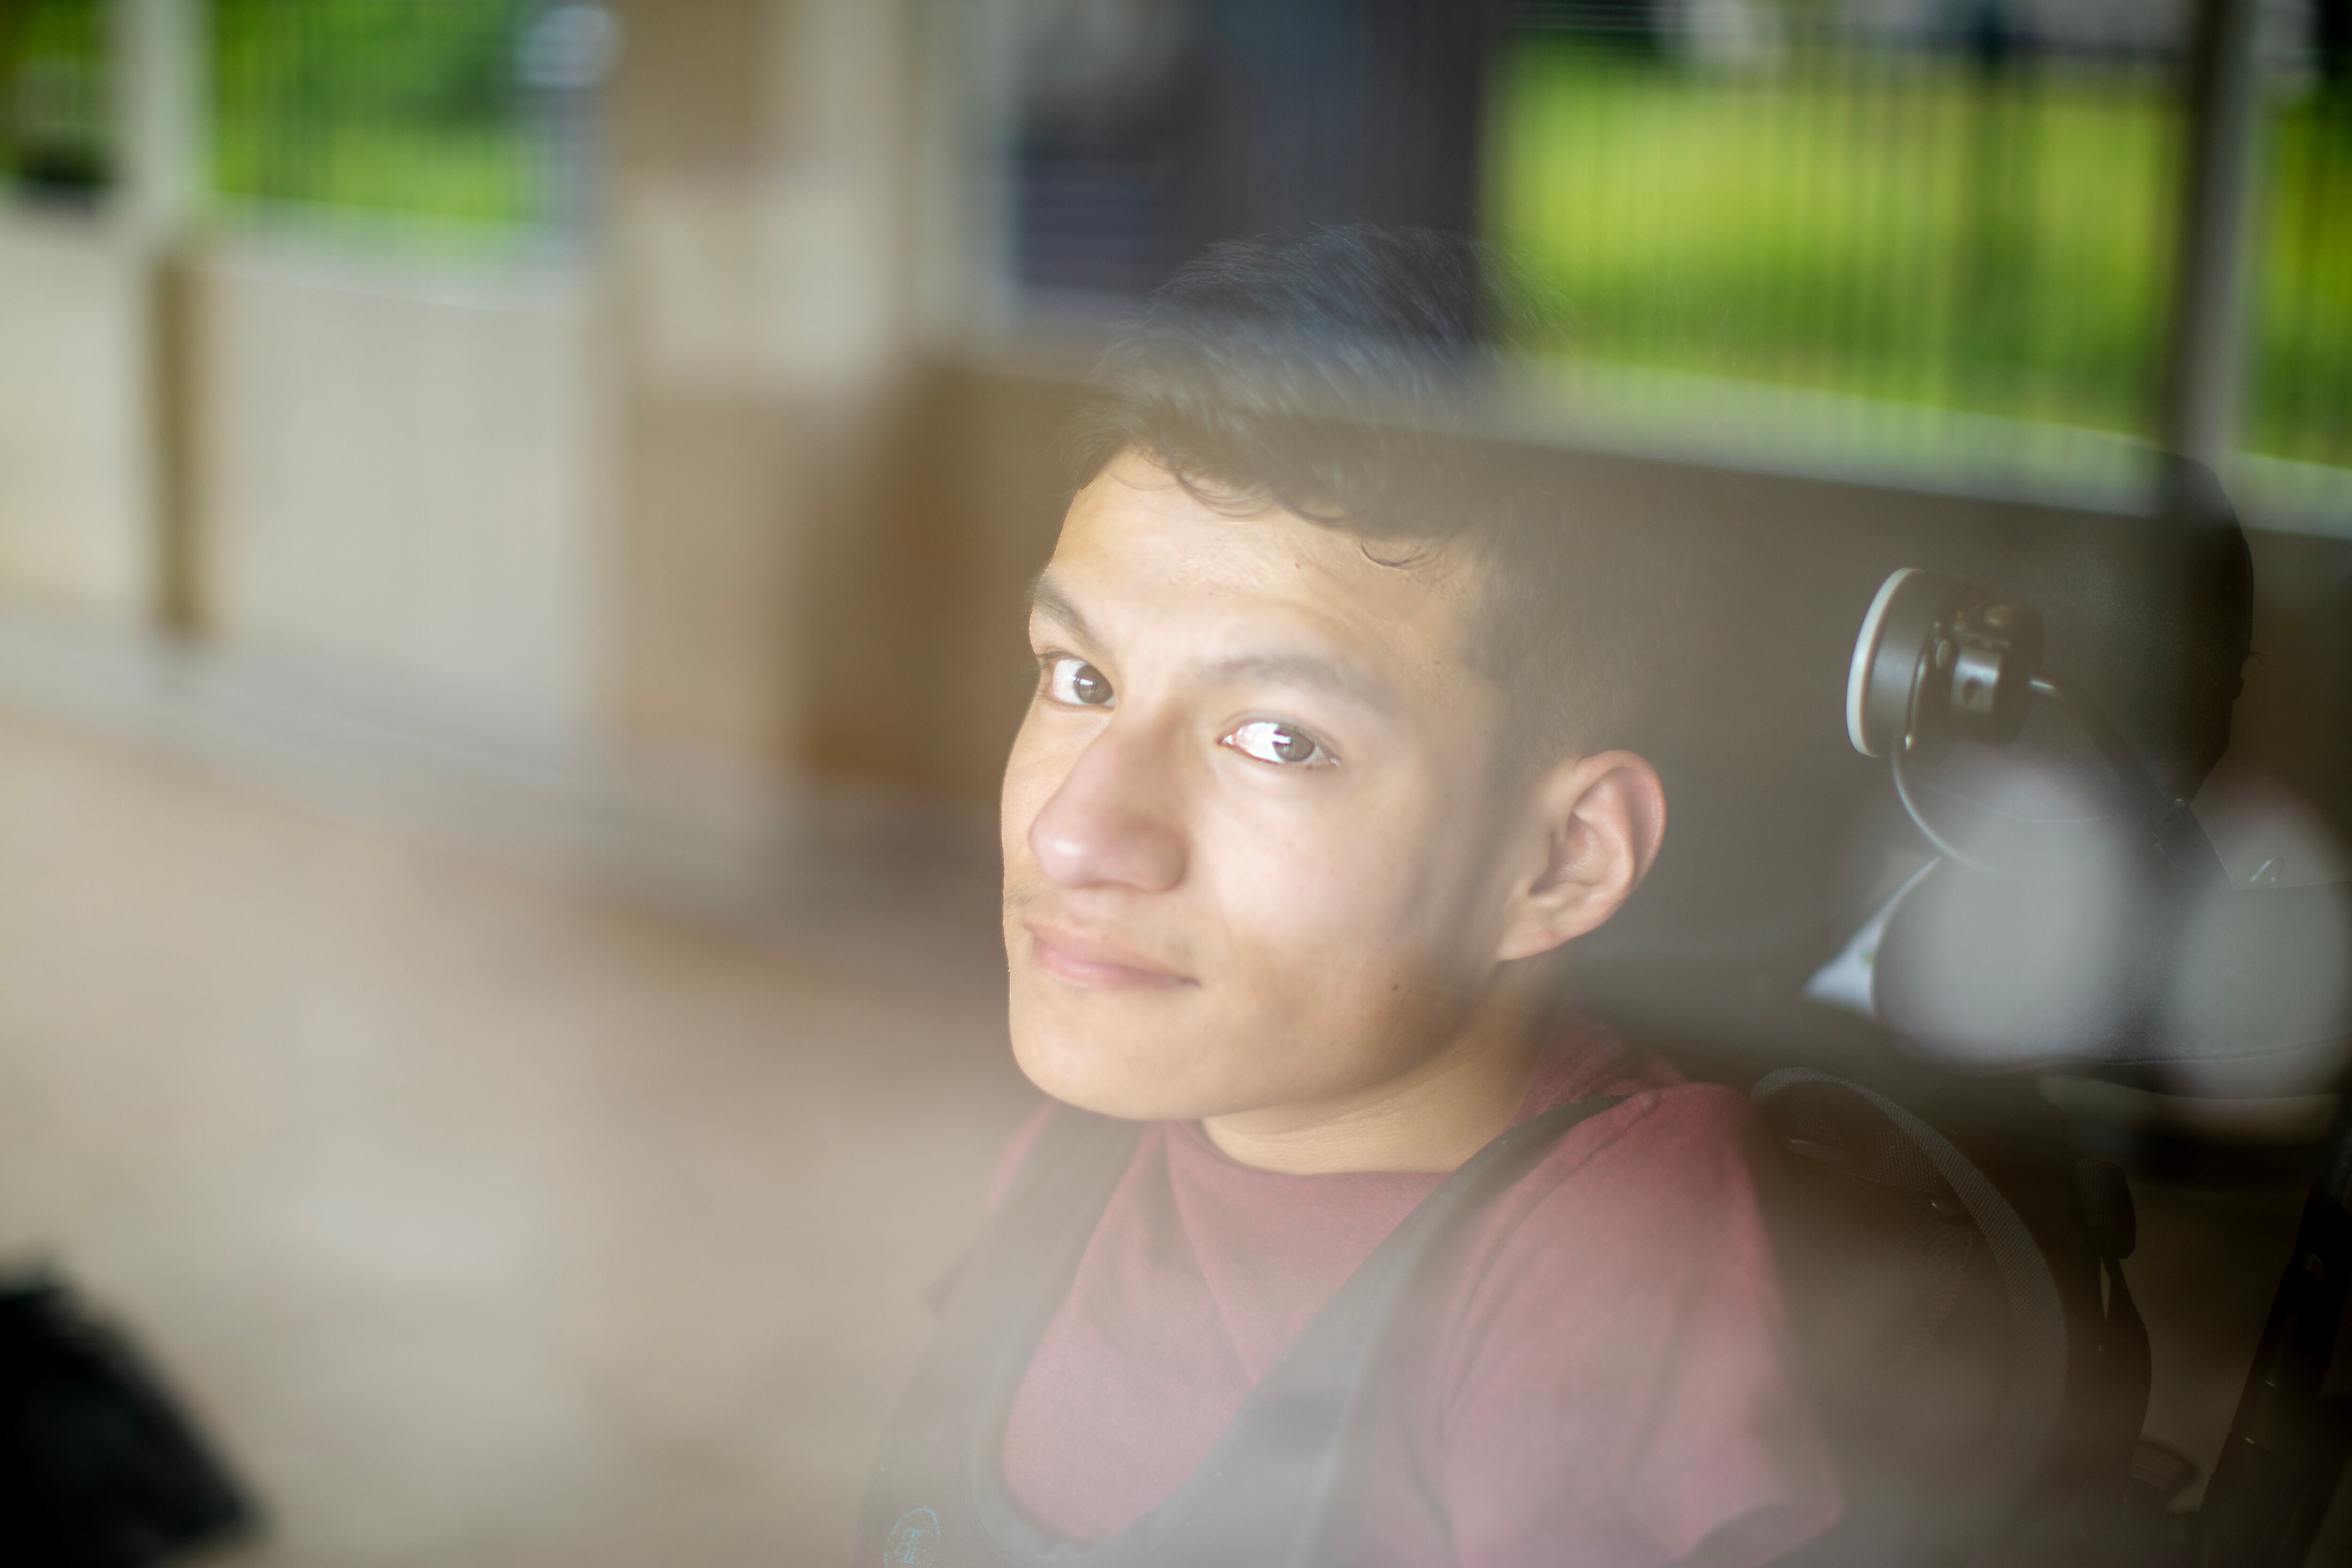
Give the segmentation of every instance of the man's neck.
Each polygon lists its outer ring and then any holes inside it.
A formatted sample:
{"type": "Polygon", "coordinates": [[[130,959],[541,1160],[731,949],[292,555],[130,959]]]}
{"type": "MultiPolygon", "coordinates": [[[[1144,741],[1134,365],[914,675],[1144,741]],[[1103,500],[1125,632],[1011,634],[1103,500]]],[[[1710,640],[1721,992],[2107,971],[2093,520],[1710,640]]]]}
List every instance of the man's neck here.
{"type": "Polygon", "coordinates": [[[1392,1079],[1342,1096],[1204,1119],[1202,1125],[1212,1143],[1230,1159],[1254,1168],[1295,1174],[1365,1171],[1448,1173],[1457,1168],[1508,1126],[1531,1081],[1547,1035],[1538,1016],[1511,1007],[1478,1016],[1434,1053],[1392,1079]]]}

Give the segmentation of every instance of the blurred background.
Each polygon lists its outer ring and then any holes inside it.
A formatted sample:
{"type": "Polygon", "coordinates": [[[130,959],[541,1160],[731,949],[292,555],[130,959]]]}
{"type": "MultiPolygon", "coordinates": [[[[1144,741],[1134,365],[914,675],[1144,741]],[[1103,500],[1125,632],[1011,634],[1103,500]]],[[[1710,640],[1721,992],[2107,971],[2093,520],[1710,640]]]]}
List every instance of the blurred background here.
{"type": "MultiPolygon", "coordinates": [[[[1839,662],[1873,584],[1924,541],[2126,531],[2157,507],[2159,447],[2211,465],[2243,518],[2256,569],[2255,650],[2221,788],[2325,874],[2352,821],[2352,2],[2250,0],[0,0],[0,1259],[50,1258],[135,1326],[264,1501],[271,1531],[238,1561],[337,1564],[830,1562],[842,1556],[884,1409],[925,1330],[919,1295],[970,1233],[995,1145],[1029,1103],[1003,1047],[992,816],[997,772],[1031,683],[1018,607],[1066,501],[1057,432],[1116,313],[1212,239],[1356,220],[1434,224],[1490,237],[1519,321],[1490,410],[1493,439],[1557,466],[1564,496],[1661,533],[1805,629],[1733,665],[1830,670],[1825,702],[1766,679],[1723,697],[1689,776],[1782,756],[1842,811],[1885,784],[1843,750],[1839,662]]],[[[2185,1156],[2142,1160],[2139,1283],[2159,1345],[2154,1431],[2210,1458],[2294,1225],[2296,1162],[2336,1108],[2330,1084],[2211,1107],[2126,1088],[2067,1102],[2175,1155],[2200,1138],[2260,1155],[2219,1183],[2185,1156]]],[[[1759,844],[1752,882],[1806,887],[1797,925],[1836,926],[1838,822],[1725,826],[1759,844]]]]}

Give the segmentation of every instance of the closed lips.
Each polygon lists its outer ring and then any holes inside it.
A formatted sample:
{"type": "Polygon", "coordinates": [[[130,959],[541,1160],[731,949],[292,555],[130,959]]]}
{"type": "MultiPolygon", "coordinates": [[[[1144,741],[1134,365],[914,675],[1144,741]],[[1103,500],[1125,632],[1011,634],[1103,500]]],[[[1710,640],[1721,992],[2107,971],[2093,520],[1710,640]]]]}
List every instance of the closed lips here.
{"type": "Polygon", "coordinates": [[[1037,922],[1025,922],[1039,965],[1065,978],[1095,985],[1177,985],[1195,984],[1189,978],[1118,942],[1037,922]]]}

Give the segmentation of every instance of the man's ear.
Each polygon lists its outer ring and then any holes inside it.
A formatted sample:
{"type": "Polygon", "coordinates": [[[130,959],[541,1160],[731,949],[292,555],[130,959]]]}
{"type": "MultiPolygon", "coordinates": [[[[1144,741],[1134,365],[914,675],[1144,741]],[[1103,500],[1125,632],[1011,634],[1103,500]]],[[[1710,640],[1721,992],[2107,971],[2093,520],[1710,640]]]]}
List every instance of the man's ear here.
{"type": "Polygon", "coordinates": [[[1667,815],[1663,786],[1653,765],[1633,752],[1611,751],[1561,763],[1535,782],[1523,836],[1520,862],[1511,879],[1496,961],[1507,962],[1544,953],[1598,928],[1617,911],[1648,871],[1662,842],[1667,815]]]}

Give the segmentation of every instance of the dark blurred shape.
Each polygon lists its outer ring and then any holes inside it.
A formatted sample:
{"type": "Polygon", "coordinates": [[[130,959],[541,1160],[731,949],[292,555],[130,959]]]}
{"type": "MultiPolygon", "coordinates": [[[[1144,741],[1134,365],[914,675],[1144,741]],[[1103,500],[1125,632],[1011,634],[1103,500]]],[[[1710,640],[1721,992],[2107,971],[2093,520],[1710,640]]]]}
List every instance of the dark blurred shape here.
{"type": "Polygon", "coordinates": [[[1212,0],[1204,5],[1199,146],[1189,176],[1182,238],[1189,250],[1220,238],[1352,222],[1467,231],[1472,226],[1478,174],[1481,98],[1490,6],[1479,0],[1212,0]]]}
{"type": "Polygon", "coordinates": [[[2200,1568],[2261,1568],[2307,1562],[2332,1505],[2352,1447],[2352,1396],[2324,1394],[2352,1284],[2352,1106],[2344,1109],[2306,1199],[2294,1242],[2206,1496],[2201,1519],[2205,1548],[2200,1568]]]}
{"type": "Polygon", "coordinates": [[[0,0],[0,169],[12,175],[19,194],[34,200],[82,202],[93,199],[112,182],[112,140],[108,110],[107,8],[96,0],[0,0]]]}
{"type": "Polygon", "coordinates": [[[1850,739],[1857,750],[1885,758],[1906,813],[1948,863],[1906,885],[1877,942],[1874,1008],[1907,1050],[1945,1066],[1980,1072],[2084,1064],[2179,1070],[2195,1089],[2245,1094],[2307,1091],[2332,1083],[2352,1046],[2352,886],[2232,891],[2221,861],[2188,804],[2226,747],[2251,610],[2244,546],[2224,500],[2196,465],[2180,465],[2166,495],[2178,579],[2154,584],[2147,614],[2124,622],[2121,640],[2157,644],[2138,658],[2143,700],[2173,691],[2183,719],[2157,754],[2164,783],[2090,695],[2041,665],[2041,619],[2033,605],[1996,604],[1974,584],[1911,569],[1890,575],[1863,624],[1848,689],[1850,739]],[[2087,779],[2037,780],[2053,763],[2011,755],[2030,700],[2059,710],[2096,752],[2087,779]],[[1934,809],[1961,808],[1971,817],[1955,843],[1950,822],[1937,826],[1910,772],[1952,750],[1957,736],[1973,766],[1934,809]],[[2156,657],[2162,646],[2200,650],[2187,661],[2156,657]],[[1986,854],[1987,838],[2010,840],[2006,853],[1986,854]]]}
{"type": "Polygon", "coordinates": [[[2352,0],[2313,0],[2314,51],[2326,89],[2339,93],[2352,87],[2352,0]]]}
{"type": "Polygon", "coordinates": [[[1138,295],[1156,285],[1181,259],[1176,233],[1177,153],[1182,135],[1181,86],[1193,46],[1187,7],[1169,0],[1123,0],[1108,5],[1049,0],[1031,7],[1024,39],[1022,116],[1016,156],[1015,226],[1019,277],[1028,289],[1138,295]]]}
{"type": "Polygon", "coordinates": [[[1029,288],[1140,295],[1211,242],[1360,222],[1471,231],[1479,181],[1484,79],[1493,8],[1484,0],[1117,0],[1107,4],[1045,2],[1032,10],[1018,175],[1019,274],[1029,288]]]}
{"type": "Polygon", "coordinates": [[[0,1282],[0,1559],[27,1568],[131,1568],[240,1533],[255,1522],[253,1508],[124,1334],[91,1316],[62,1283],[39,1274],[0,1282]]]}
{"type": "Polygon", "coordinates": [[[2119,1268],[2133,1247],[2129,1199],[2114,1167],[2053,1150],[1993,1149],[1998,1179],[1939,1131],[1880,1093],[1826,1075],[1794,1068],[1770,1075],[1755,1088],[1757,1109],[1786,1153],[1790,1199],[1776,1236],[1801,1347],[1823,1426],[1836,1456],[1848,1511],[1835,1529],[1780,1561],[1788,1568],[1979,1561],[1998,1542],[1997,1562],[2068,1561],[2062,1548],[2112,1537],[2131,1502],[2125,1485],[2150,1389],[2147,1336],[2119,1268]]]}
{"type": "MultiPolygon", "coordinates": [[[[1904,779],[1906,755],[1948,745],[1957,649],[1990,614],[1983,591],[1955,580],[1908,571],[1891,575],[1863,622],[1849,688],[1849,735],[1857,751],[1886,757],[1905,808],[1943,860],[1904,886],[1875,944],[1872,1009],[1907,1052],[1965,1072],[2131,1065],[2157,1074],[2162,1089],[2218,1096],[2277,1096],[2338,1086],[2352,1036],[2352,884],[2232,892],[2221,861],[2186,802],[2229,739],[2225,700],[2210,753],[2173,788],[2156,784],[2130,741],[2113,731],[2093,699],[2045,671],[2030,675],[2030,689],[2083,728],[2121,790],[2115,811],[2079,813],[2064,825],[2094,846],[2094,854],[1999,864],[1958,847],[1927,816],[1904,779]]],[[[2155,1558],[2222,1568],[2284,1568],[2305,1562],[2327,1516],[2352,1441],[2352,1402],[2325,1394],[2352,1270],[2352,1115],[2338,1100],[2335,1128],[2315,1170],[2298,1233],[2204,1503],[2193,1519],[2158,1518],[2179,1530],[2155,1558]]],[[[1980,724],[1982,784],[1958,796],[2000,817],[2010,731],[1980,724]]],[[[2194,669],[2177,677],[2190,704],[2199,697],[2194,669]]],[[[2006,621],[2020,624],[2031,608],[2008,605],[2006,621]]]]}
{"type": "MultiPolygon", "coordinates": [[[[1607,1005],[1632,1018],[1653,1004],[1717,1040],[1752,1038],[1765,997],[1791,994],[1859,920],[1887,854],[1930,849],[1894,806],[1885,769],[1854,754],[1846,732],[1844,694],[1854,632],[1879,586],[1895,568],[1913,565],[1982,585],[1997,599],[2042,612],[2044,667],[2066,674],[2109,719],[2156,784],[2178,799],[2192,796],[2229,742],[2231,712],[2250,641],[2252,586],[2242,532],[2210,476],[2184,466],[2141,516],[2121,516],[1906,497],[1850,487],[1676,476],[1654,490],[1644,526],[1661,561],[1681,563],[1686,585],[1670,614],[1681,635],[1660,648],[1663,721],[1633,742],[1664,768],[1677,818],[1655,873],[1618,921],[1589,940],[1591,980],[1607,1005]],[[1748,513],[1801,520],[1754,542],[1726,539],[1718,520],[1748,513]]],[[[2105,764],[2074,723],[2037,703],[2016,746],[2071,787],[2036,808],[2053,819],[2116,810],[2105,764]]],[[[1988,748],[1970,746],[1914,777],[1913,789],[1950,813],[1983,810],[1989,797],[2013,815],[2014,764],[2004,757],[1999,787],[1982,773],[1988,748]]]]}

